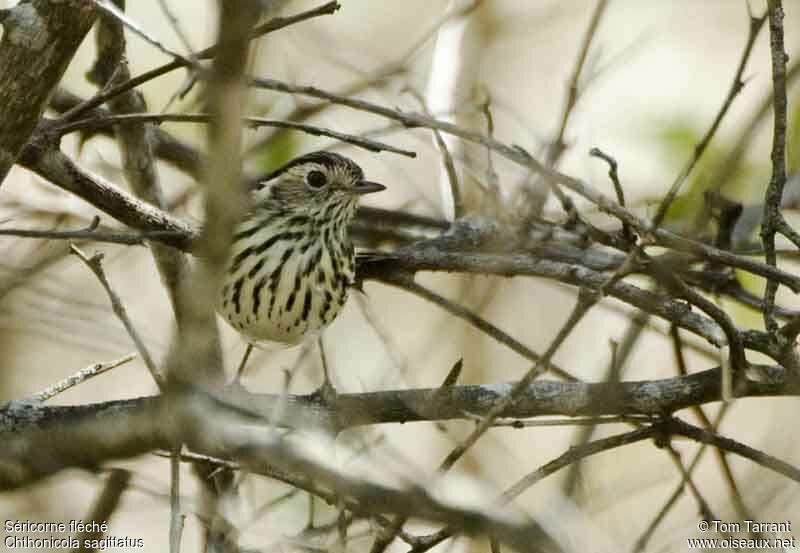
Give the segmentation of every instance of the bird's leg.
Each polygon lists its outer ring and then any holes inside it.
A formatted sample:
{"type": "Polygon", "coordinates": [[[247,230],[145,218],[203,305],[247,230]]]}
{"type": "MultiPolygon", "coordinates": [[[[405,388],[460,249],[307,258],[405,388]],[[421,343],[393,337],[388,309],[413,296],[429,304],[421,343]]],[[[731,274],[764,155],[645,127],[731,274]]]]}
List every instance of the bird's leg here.
{"type": "Polygon", "coordinates": [[[248,342],[247,347],[244,354],[242,359],[238,367],[233,383],[238,384],[244,372],[245,367],[248,360],[251,354],[253,349],[253,345],[248,342]]]}
{"type": "Polygon", "coordinates": [[[324,380],[318,391],[323,400],[329,405],[335,405],[337,398],[337,392],[331,380],[327,360],[323,343],[322,333],[321,332],[317,340],[323,369],[324,380]]]}

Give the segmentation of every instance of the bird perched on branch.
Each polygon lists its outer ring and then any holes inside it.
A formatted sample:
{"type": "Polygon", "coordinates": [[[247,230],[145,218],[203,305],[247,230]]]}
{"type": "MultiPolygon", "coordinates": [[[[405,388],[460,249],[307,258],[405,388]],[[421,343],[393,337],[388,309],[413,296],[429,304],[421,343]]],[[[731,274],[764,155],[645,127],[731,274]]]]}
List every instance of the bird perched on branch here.
{"type": "Polygon", "coordinates": [[[321,151],[299,156],[260,181],[253,193],[252,207],[236,227],[228,263],[222,279],[218,299],[218,312],[248,340],[248,348],[239,370],[243,367],[254,343],[271,342],[293,345],[315,336],[336,318],[344,306],[355,271],[354,247],[349,237],[348,227],[355,214],[361,196],[386,189],[383,185],[365,180],[362,169],[349,158],[334,153],[321,151]]]}

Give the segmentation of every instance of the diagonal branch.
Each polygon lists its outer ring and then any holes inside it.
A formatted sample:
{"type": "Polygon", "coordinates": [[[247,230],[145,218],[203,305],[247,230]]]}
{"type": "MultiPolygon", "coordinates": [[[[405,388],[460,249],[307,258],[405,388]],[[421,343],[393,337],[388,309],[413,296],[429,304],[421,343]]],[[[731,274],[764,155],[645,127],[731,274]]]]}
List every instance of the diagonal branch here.
{"type": "Polygon", "coordinates": [[[726,97],[710,126],[702,138],[695,146],[692,155],[680,172],[659,205],[657,212],[653,218],[653,223],[657,228],[663,222],[668,210],[682,186],[702,156],[732,104],[744,86],[743,75],[745,69],[757,37],[766,19],[766,14],[759,18],[751,17],[746,42],[738,66],[726,97]]]}
{"type": "MultiPolygon", "coordinates": [[[[57,126],[55,131],[59,136],[77,131],[95,131],[105,128],[120,125],[128,126],[132,124],[172,122],[207,123],[211,121],[212,115],[203,113],[188,114],[168,113],[136,113],[132,114],[109,115],[73,121],[57,126]]],[[[349,143],[373,152],[387,151],[412,158],[416,157],[415,152],[400,148],[364,137],[343,133],[325,128],[294,122],[257,117],[243,117],[242,122],[247,126],[254,129],[266,126],[278,128],[297,130],[316,136],[325,136],[349,143]]]]}
{"type": "MultiPolygon", "coordinates": [[[[175,70],[186,66],[184,60],[177,58],[170,62],[131,79],[124,83],[119,84],[72,108],[61,116],[63,121],[73,120],[100,106],[112,98],[118,95],[133,89],[149,81],[175,70]]],[[[251,40],[280,29],[318,16],[332,14],[341,7],[338,2],[333,0],[317,7],[292,16],[284,17],[276,17],[252,30],[251,40]]],[[[195,54],[196,59],[201,60],[214,58],[219,51],[219,43],[195,54]]]]}

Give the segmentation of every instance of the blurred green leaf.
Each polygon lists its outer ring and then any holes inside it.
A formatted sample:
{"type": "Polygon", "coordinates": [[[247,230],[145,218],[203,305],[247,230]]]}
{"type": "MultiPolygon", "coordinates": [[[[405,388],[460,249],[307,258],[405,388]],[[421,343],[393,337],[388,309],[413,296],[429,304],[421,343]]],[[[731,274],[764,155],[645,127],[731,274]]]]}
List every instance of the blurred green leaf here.
{"type": "Polygon", "coordinates": [[[283,130],[278,130],[270,139],[261,146],[259,150],[254,153],[254,159],[259,172],[267,173],[277,169],[298,155],[299,149],[299,141],[296,133],[283,130]]]}
{"type": "MultiPolygon", "coordinates": [[[[733,146],[722,141],[720,132],[711,141],[667,213],[667,223],[673,225],[690,224],[701,214],[704,204],[704,191],[717,186],[727,198],[749,204],[755,202],[763,194],[764,178],[768,178],[768,167],[741,160],[735,174],[725,183],[716,183],[715,179],[721,164],[725,162],[733,146]]],[[[666,165],[670,170],[667,175],[678,175],[690,158],[704,131],[694,120],[675,118],[677,119],[656,126],[657,130],[655,137],[661,146],[666,165]]],[[[664,184],[665,188],[672,182],[664,184]]]]}

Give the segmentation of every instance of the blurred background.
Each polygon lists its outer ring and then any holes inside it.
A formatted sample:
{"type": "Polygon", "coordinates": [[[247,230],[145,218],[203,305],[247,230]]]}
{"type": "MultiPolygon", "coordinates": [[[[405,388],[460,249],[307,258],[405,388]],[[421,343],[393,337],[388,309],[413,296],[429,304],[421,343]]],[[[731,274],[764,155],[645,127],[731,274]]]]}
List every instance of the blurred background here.
{"type": "MultiPolygon", "coordinates": [[[[343,0],[340,11],[275,32],[259,41],[250,63],[252,74],[359,96],[383,105],[430,113],[486,133],[488,108],[497,139],[522,146],[542,160],[552,155],[578,54],[598,3],[594,0],[541,1],[487,0],[480,2],[343,0]]],[[[612,195],[606,164],[587,154],[595,146],[616,158],[629,205],[647,215],[670,185],[718,111],[730,86],[748,35],[748,6],[758,16],[766,9],[763,1],[611,0],[599,21],[578,82],[579,97],[569,117],[556,167],[612,195]]],[[[0,400],[24,398],[90,364],[118,358],[135,350],[96,279],[62,242],[2,238],[0,249],[0,400]]],[[[459,320],[405,292],[369,282],[363,295],[356,294],[324,337],[335,382],[341,393],[439,386],[454,362],[463,357],[462,384],[505,382],[521,377],[530,363],[459,320]]],[[[630,550],[680,483],[680,475],[667,454],[647,442],[592,457],[576,473],[562,469],[521,496],[516,503],[565,537],[575,550],[630,550]]],[[[311,110],[306,122],[352,134],[366,134],[418,153],[415,159],[367,151],[294,132],[245,130],[248,172],[266,171],[301,153],[332,147],[356,159],[370,179],[386,184],[388,191],[368,198],[369,205],[451,219],[452,207],[442,196],[442,158],[430,131],[404,129],[378,117],[336,106],[315,110],[316,101],[262,90],[251,93],[251,114],[280,119],[311,110]]],[[[670,225],[695,217],[704,191],[711,186],[746,204],[759,204],[770,175],[771,114],[749,125],[772,89],[767,28],[765,24],[744,73],[746,83],[670,215],[670,225]],[[729,154],[743,139],[751,142],[724,183],[715,181],[729,154]]],[[[474,310],[533,349],[543,352],[571,311],[576,290],[553,281],[421,273],[418,281],[474,310]]],[[[460,484],[450,492],[462,498],[501,491],[580,439],[581,429],[556,427],[491,430],[456,468],[460,484]]],[[[425,482],[445,455],[474,425],[464,421],[377,426],[346,431],[335,442],[345,464],[355,446],[406,478],[425,482]]],[[[172,312],[149,252],[145,248],[86,243],[85,252],[103,251],[108,276],[154,356],[163,360],[172,337],[172,312]]],[[[116,224],[93,207],[16,167],[0,193],[0,219],[6,227],[82,229],[98,213],[106,225],[116,224]]],[[[167,549],[169,471],[167,459],[150,456],[114,465],[133,469],[132,486],[110,524],[109,534],[144,538],[148,550],[167,549]]],[[[520,188],[536,186],[535,178],[501,158],[448,138],[461,180],[468,214],[504,214],[513,210],[520,188]],[[500,206],[486,199],[495,172],[500,206]]],[[[241,544],[256,547],[303,548],[284,541],[304,529],[309,501],[301,492],[286,498],[254,521],[258,507],[291,491],[281,484],[253,478],[244,482],[242,500],[228,514],[242,529],[241,544]]],[[[797,465],[800,457],[792,429],[800,403],[794,397],[737,400],[721,425],[721,432],[797,465]]],[[[84,517],[105,476],[76,471],[64,473],[0,500],[0,518],[54,521],[84,517]]],[[[604,380],[614,344],[621,341],[630,323],[631,309],[611,299],[591,311],[555,356],[558,364],[588,382],[604,380]]],[[[760,521],[785,521],[800,512],[798,487],[746,460],[730,457],[731,466],[749,511],[760,521]]],[[[55,398],[54,403],[73,404],[134,397],[157,392],[143,364],[137,359],[55,398]]],[[[675,363],[664,323],[651,319],[622,370],[626,381],[674,376],[675,363]]],[[[109,138],[69,136],[62,147],[85,167],[124,187],[116,144],[109,138]]],[[[697,537],[698,502],[686,491],[652,536],[647,550],[684,550],[686,537],[697,537]]],[[[151,111],[203,112],[202,86],[177,99],[187,74],[178,70],[141,87],[151,111]]],[[[295,350],[257,352],[242,383],[252,391],[277,392],[299,353],[295,350]]],[[[214,43],[216,2],[171,2],[171,6],[195,51],[214,43]]],[[[160,166],[161,183],[175,213],[197,224],[202,219],[198,183],[172,167],[160,166]]],[[[716,458],[709,451],[695,473],[695,481],[716,515],[726,521],[738,517],[716,458]]],[[[157,1],[129,2],[128,15],[170,48],[186,52],[157,1]]],[[[63,86],[85,98],[96,92],[84,77],[95,57],[93,32],[71,64],[63,86]]],[[[152,46],[128,34],[129,62],[134,76],[170,60],[152,46]]],[[[290,391],[308,393],[322,382],[318,356],[311,355],[301,364],[290,391]]],[[[797,52],[800,4],[785,1],[786,48],[792,63],[797,52]]],[[[689,370],[704,370],[718,363],[714,350],[690,337],[689,370]]],[[[790,82],[789,170],[798,170],[796,85],[790,82]]],[[[167,123],[162,127],[201,149],[206,142],[203,125],[167,123]]],[[[221,321],[228,370],[233,372],[246,344],[221,321]]],[[[738,325],[761,328],[760,313],[726,305],[738,325]]],[[[188,516],[183,550],[196,550],[200,542],[200,521],[188,516]]],[[[461,538],[437,550],[470,551],[488,549],[488,544],[461,538]]],[[[322,2],[280,1],[277,13],[292,14],[322,2]]],[[[687,464],[699,446],[677,440],[674,445],[687,464]]],[[[317,520],[329,523],[336,510],[317,502],[317,520]]],[[[542,215],[560,221],[558,205],[547,201],[542,215]]],[[[192,510],[192,480],[183,479],[187,509],[192,510]]],[[[596,429],[596,438],[626,428],[612,425],[596,429]]],[[[780,294],[786,307],[798,302],[780,294]]],[[[351,547],[370,547],[368,538],[351,547]]],[[[718,405],[703,407],[713,417],[718,405]]],[[[748,282],[757,293],[762,283],[748,282]]]]}

